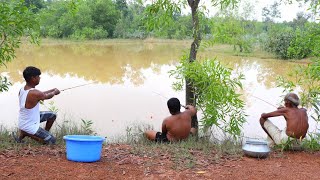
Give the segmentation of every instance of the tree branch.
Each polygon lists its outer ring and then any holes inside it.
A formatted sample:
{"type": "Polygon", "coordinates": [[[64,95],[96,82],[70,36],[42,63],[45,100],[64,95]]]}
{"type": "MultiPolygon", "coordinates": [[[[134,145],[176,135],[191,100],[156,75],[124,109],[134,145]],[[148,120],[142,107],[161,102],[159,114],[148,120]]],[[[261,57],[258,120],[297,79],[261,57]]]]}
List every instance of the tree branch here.
{"type": "Polygon", "coordinates": [[[2,36],[2,42],[0,44],[0,49],[1,47],[4,43],[6,41],[7,37],[6,33],[3,33],[2,36]]]}

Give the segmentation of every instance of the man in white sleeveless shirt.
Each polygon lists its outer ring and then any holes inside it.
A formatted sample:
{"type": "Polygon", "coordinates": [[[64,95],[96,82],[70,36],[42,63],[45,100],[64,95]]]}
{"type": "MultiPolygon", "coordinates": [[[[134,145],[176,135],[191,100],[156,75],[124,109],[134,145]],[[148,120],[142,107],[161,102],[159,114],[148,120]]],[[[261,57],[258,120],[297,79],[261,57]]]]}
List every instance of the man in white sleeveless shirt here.
{"type": "Polygon", "coordinates": [[[56,118],[56,113],[49,111],[40,112],[39,107],[40,101],[43,100],[50,99],[54,96],[59,94],[61,92],[56,88],[43,92],[34,88],[39,84],[40,80],[41,71],[35,67],[30,66],[25,68],[23,72],[23,76],[27,84],[20,90],[19,95],[19,104],[20,108],[19,113],[19,122],[18,126],[19,126],[20,133],[19,137],[14,136],[17,142],[21,142],[23,138],[27,136],[40,142],[48,144],[55,144],[56,138],[49,132],[56,118]],[[46,121],[45,129],[40,127],[40,123],[46,121]]]}

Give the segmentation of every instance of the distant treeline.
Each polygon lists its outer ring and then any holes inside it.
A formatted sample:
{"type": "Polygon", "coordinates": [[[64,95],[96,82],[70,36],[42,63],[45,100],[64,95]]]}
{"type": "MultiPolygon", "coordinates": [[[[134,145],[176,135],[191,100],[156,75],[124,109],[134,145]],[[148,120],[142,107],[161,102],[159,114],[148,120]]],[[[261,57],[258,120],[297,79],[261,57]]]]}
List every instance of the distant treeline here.
{"type": "MultiPolygon", "coordinates": [[[[169,26],[148,30],[145,19],[149,15],[145,12],[146,8],[139,0],[132,0],[127,2],[126,0],[75,0],[76,5],[70,8],[68,1],[52,0],[24,0],[27,6],[34,9],[32,11],[38,15],[40,24],[40,33],[42,37],[63,38],[80,40],[103,39],[110,38],[143,39],[149,37],[172,39],[187,39],[191,38],[192,32],[192,21],[190,15],[183,15],[177,12],[169,26]]],[[[297,18],[290,22],[277,23],[273,21],[274,16],[265,8],[264,17],[264,22],[249,20],[242,16],[230,11],[221,12],[217,16],[209,18],[203,16],[201,30],[203,35],[203,39],[208,40],[206,44],[217,43],[226,43],[234,46],[234,50],[242,52],[248,52],[252,51],[254,47],[260,47],[265,50],[276,54],[279,58],[286,59],[294,58],[299,59],[311,56],[318,56],[320,53],[320,28],[319,23],[310,22],[308,16],[302,13],[297,14],[297,18]]],[[[272,6],[272,11],[278,7],[272,6]]]]}

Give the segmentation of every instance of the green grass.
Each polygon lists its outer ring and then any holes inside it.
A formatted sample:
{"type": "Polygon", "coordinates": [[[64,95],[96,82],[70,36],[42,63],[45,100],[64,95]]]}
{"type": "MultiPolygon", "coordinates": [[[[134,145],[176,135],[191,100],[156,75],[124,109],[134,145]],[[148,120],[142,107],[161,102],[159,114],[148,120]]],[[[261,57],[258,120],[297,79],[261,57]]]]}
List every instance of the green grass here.
{"type": "Polygon", "coordinates": [[[152,159],[162,157],[167,157],[173,162],[172,167],[174,169],[180,169],[180,170],[192,168],[202,163],[198,161],[204,157],[205,157],[207,163],[214,164],[219,162],[222,157],[235,158],[239,158],[243,156],[242,151],[240,143],[230,139],[226,139],[222,141],[218,142],[214,142],[208,138],[204,137],[199,137],[191,136],[187,139],[182,141],[169,143],[157,143],[150,141],[140,134],[140,138],[130,143],[132,147],[131,153],[143,157],[149,157],[152,159]]]}
{"type": "MultiPolygon", "coordinates": [[[[68,135],[78,134],[85,135],[93,135],[96,133],[92,130],[91,125],[92,127],[92,121],[88,120],[81,119],[82,124],[78,125],[71,120],[65,117],[61,124],[61,122],[55,122],[51,132],[56,138],[57,139],[56,144],[59,145],[64,145],[65,143],[63,139],[63,136],[68,135]]],[[[42,144],[35,141],[30,138],[27,137],[23,139],[24,143],[16,143],[12,135],[13,132],[19,136],[19,132],[17,128],[13,129],[9,129],[5,127],[2,125],[0,125],[0,151],[2,151],[8,149],[14,149],[18,150],[23,147],[26,146],[35,146],[42,145],[42,144]]]]}
{"type": "MultiPolygon", "coordinates": [[[[146,156],[155,158],[167,155],[172,162],[172,169],[185,169],[192,168],[199,164],[198,157],[204,157],[208,163],[218,163],[224,156],[236,158],[242,157],[242,153],[240,144],[230,139],[218,142],[214,142],[205,137],[194,137],[192,136],[185,140],[179,142],[169,143],[157,143],[147,140],[144,136],[143,132],[148,129],[152,129],[151,125],[143,124],[137,124],[127,127],[126,134],[122,137],[118,137],[116,141],[111,143],[122,143],[131,145],[130,153],[144,157],[146,156]]],[[[94,134],[91,128],[92,124],[92,121],[83,120],[81,125],[77,125],[67,118],[65,116],[62,122],[56,122],[52,130],[53,135],[57,138],[57,146],[65,146],[63,136],[73,134],[94,134]]],[[[25,148],[30,149],[34,147],[42,146],[43,145],[29,138],[24,139],[25,143],[21,144],[15,143],[10,132],[18,130],[9,130],[2,126],[0,126],[0,151],[10,150],[18,153],[25,148]]]]}
{"type": "Polygon", "coordinates": [[[163,157],[167,157],[173,162],[172,167],[174,169],[187,169],[192,168],[199,164],[199,159],[203,159],[204,156],[206,160],[207,158],[208,163],[218,163],[222,157],[235,158],[237,159],[242,157],[243,155],[240,142],[233,139],[229,137],[225,137],[223,141],[212,140],[207,137],[200,137],[191,136],[187,139],[182,141],[171,143],[156,143],[147,139],[144,135],[144,131],[153,129],[151,125],[145,124],[141,124],[134,124],[127,126],[125,135],[117,137],[111,143],[118,144],[127,144],[131,146],[131,153],[138,156],[143,157],[149,157],[150,159],[154,159],[163,157]]]}
{"type": "Polygon", "coordinates": [[[319,151],[320,149],[320,134],[316,133],[311,133],[311,132],[307,134],[306,138],[300,140],[289,138],[286,142],[279,145],[276,145],[274,148],[275,151],[283,152],[284,151],[301,151],[312,152],[319,151]]]}

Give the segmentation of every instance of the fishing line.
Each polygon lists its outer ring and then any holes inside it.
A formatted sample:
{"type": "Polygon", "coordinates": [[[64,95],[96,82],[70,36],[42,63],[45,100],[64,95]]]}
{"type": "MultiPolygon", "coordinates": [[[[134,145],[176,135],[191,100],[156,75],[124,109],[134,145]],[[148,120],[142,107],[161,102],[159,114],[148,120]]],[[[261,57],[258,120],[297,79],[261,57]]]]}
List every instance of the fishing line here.
{"type": "Polygon", "coordinates": [[[249,95],[260,100],[276,108],[278,108],[276,106],[269,102],[265,100],[260,98],[253,95],[249,95]]]}
{"type": "MultiPolygon", "coordinates": [[[[151,91],[154,93],[166,99],[170,99],[162,95],[161,94],[154,91],[151,91]]],[[[180,105],[181,107],[185,108],[187,107],[181,104],[180,105]]]]}
{"type": "Polygon", "coordinates": [[[93,84],[95,83],[93,82],[91,83],[89,83],[76,86],[67,88],[61,90],[59,91],[63,91],[76,88],[79,87],[88,85],[93,84]]]}

